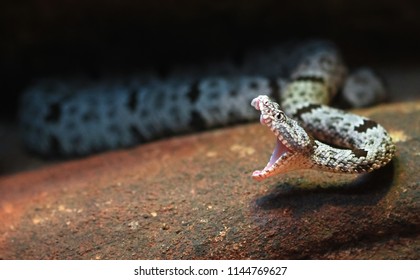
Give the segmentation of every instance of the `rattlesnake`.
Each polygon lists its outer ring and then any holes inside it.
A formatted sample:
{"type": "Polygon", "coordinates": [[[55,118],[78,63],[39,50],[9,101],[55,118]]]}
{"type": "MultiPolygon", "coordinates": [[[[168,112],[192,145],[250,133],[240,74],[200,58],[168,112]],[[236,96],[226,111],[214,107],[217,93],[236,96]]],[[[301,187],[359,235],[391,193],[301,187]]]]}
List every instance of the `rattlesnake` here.
{"type": "Polygon", "coordinates": [[[246,55],[240,67],[228,62],[218,63],[205,70],[178,70],[164,79],[151,75],[143,74],[119,79],[114,77],[97,81],[81,79],[51,79],[40,81],[26,90],[22,97],[19,117],[25,145],[31,150],[44,155],[60,155],[65,156],[84,155],[104,150],[125,147],[170,135],[200,130],[258,119],[258,113],[248,103],[258,95],[266,94],[277,100],[282,91],[281,104],[286,114],[294,117],[305,126],[301,127],[279,110],[278,105],[264,96],[253,100],[253,106],[261,111],[261,119],[264,124],[269,125],[279,139],[281,149],[276,149],[264,170],[254,172],[254,178],[261,179],[277,173],[299,168],[313,168],[341,172],[361,172],[370,171],[385,164],[392,158],[395,148],[386,131],[373,121],[326,106],[334,94],[344,85],[344,96],[355,105],[366,105],[371,102],[371,96],[383,98],[384,87],[370,70],[361,70],[345,81],[346,71],[335,45],[326,41],[313,41],[296,48],[288,45],[246,55]],[[328,146],[306,134],[305,129],[320,140],[348,148],[341,150],[328,146]],[[280,128],[279,122],[290,124],[294,130],[288,131],[280,128]],[[292,142],[287,136],[296,136],[297,142],[292,142]],[[291,71],[291,82],[284,81],[291,71]]]}
{"type": "Polygon", "coordinates": [[[261,112],[260,122],[269,127],[276,136],[276,146],[266,167],[262,170],[257,170],[251,175],[254,179],[261,180],[274,175],[300,169],[311,169],[343,173],[361,173],[373,171],[387,164],[394,157],[395,146],[386,130],[380,125],[370,119],[327,106],[327,105],[343,82],[346,71],[340,57],[331,51],[319,50],[308,54],[300,63],[292,74],[290,83],[285,86],[281,98],[281,110],[279,104],[270,100],[269,96],[261,95],[252,100],[251,105],[261,112]]]}

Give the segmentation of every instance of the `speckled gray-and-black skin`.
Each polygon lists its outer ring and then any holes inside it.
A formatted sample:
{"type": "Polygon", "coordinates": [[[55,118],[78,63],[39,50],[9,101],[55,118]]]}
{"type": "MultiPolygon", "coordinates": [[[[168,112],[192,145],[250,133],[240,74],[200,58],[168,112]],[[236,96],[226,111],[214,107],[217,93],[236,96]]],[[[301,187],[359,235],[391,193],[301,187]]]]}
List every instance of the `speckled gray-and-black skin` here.
{"type": "MultiPolygon", "coordinates": [[[[219,62],[204,68],[177,69],[164,80],[153,73],[128,76],[120,78],[110,77],[93,80],[78,78],[40,80],[26,90],[21,100],[19,115],[23,140],[28,149],[45,156],[80,156],[106,150],[131,146],[167,136],[234,124],[258,119],[258,112],[249,106],[249,102],[258,95],[267,94],[276,100],[280,100],[279,92],[284,90],[285,80],[291,75],[295,82],[290,84],[282,100],[285,111],[293,115],[293,108],[297,110],[305,108],[292,103],[302,101],[291,93],[293,87],[310,92],[309,88],[323,86],[324,82],[320,83],[319,70],[313,76],[310,56],[320,51],[339,57],[334,45],[327,41],[312,41],[297,47],[292,44],[251,53],[245,55],[240,67],[228,61],[219,62]],[[300,81],[291,71],[305,65],[306,73],[300,81]]],[[[359,72],[358,79],[347,79],[345,86],[347,95],[352,97],[357,94],[365,96],[380,95],[384,92],[382,85],[369,70],[368,75],[359,72]]],[[[325,72],[327,79],[341,79],[333,83],[328,83],[331,95],[342,83],[346,73],[325,72]]],[[[347,98],[356,105],[361,98],[347,98]]],[[[302,112],[299,117],[306,119],[310,115],[302,112]]],[[[331,96],[316,104],[325,104],[331,96]]],[[[317,112],[317,108],[312,108],[311,113],[317,112]]],[[[334,131],[326,130],[331,136],[334,131]]]]}
{"type": "Polygon", "coordinates": [[[319,49],[308,53],[292,74],[292,79],[284,88],[281,98],[280,106],[265,95],[261,95],[254,99],[251,104],[261,112],[260,121],[271,129],[277,138],[276,147],[266,167],[253,173],[253,179],[260,180],[276,175],[299,169],[311,169],[342,173],[364,173],[377,169],[387,164],[394,157],[395,146],[386,130],[380,125],[369,119],[327,106],[330,101],[344,81],[346,70],[339,55],[333,50],[319,49]]]}

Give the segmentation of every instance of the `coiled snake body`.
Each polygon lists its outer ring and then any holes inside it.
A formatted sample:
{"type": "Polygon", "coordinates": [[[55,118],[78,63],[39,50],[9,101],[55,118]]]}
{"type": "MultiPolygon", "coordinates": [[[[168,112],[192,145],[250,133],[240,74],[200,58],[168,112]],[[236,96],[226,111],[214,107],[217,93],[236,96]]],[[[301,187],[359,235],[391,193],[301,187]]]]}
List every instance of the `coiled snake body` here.
{"type": "Polygon", "coordinates": [[[281,110],[278,104],[270,100],[268,96],[261,95],[252,100],[251,104],[261,112],[260,122],[269,127],[277,137],[276,146],[266,167],[262,170],[253,171],[252,177],[258,181],[274,175],[298,169],[317,169],[325,171],[344,173],[361,173],[373,171],[387,164],[393,158],[395,147],[390,136],[382,126],[372,120],[324,105],[328,103],[341,85],[346,71],[339,56],[330,51],[319,50],[309,54],[298,66],[292,75],[292,80],[284,89],[281,99],[281,110]]]}
{"type": "Polygon", "coordinates": [[[346,70],[336,49],[330,42],[316,41],[304,45],[291,52],[288,48],[277,48],[245,57],[243,64],[239,68],[230,63],[216,64],[211,71],[179,71],[163,80],[146,74],[120,79],[115,78],[92,81],[80,79],[66,80],[44,80],[29,88],[21,99],[20,119],[24,144],[31,150],[43,155],[60,155],[65,156],[84,155],[99,151],[130,146],[166,136],[258,119],[258,113],[248,104],[252,100],[255,108],[261,111],[261,122],[270,127],[277,136],[278,144],[268,164],[263,170],[254,172],[253,177],[258,179],[300,168],[316,168],[338,172],[368,172],[384,165],[392,158],[395,148],[389,136],[382,126],[370,120],[332,108],[326,105],[344,82],[344,95],[349,102],[365,105],[377,97],[381,97],[384,91],[382,85],[370,71],[362,70],[345,80],[346,70]],[[265,93],[278,101],[280,91],[282,110],[266,96],[255,97],[265,93]],[[290,75],[292,80],[288,83],[281,79],[290,75]],[[344,149],[331,147],[322,142],[327,142],[344,149]]]}

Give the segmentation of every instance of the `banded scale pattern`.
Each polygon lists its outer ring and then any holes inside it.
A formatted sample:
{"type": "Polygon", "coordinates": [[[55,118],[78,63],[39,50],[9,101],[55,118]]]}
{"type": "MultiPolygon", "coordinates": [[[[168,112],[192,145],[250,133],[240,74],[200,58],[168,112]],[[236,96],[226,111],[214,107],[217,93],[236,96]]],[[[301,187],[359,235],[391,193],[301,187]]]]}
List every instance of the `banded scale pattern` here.
{"type": "MultiPolygon", "coordinates": [[[[170,136],[256,120],[259,114],[248,105],[255,96],[265,94],[276,100],[281,100],[285,111],[291,115],[303,111],[308,103],[325,104],[342,84],[347,70],[341,63],[337,64],[335,60],[339,58],[338,51],[332,43],[327,41],[312,41],[301,44],[287,44],[245,54],[240,65],[228,60],[224,60],[202,67],[182,67],[176,69],[163,78],[153,72],[120,77],[111,76],[98,79],[79,78],[50,78],[37,81],[24,91],[20,104],[19,117],[23,142],[28,149],[44,156],[82,156],[110,149],[124,148],[170,136]],[[328,96],[322,95],[324,84],[328,87],[328,96]],[[319,56],[318,65],[314,65],[313,55],[319,56]],[[286,84],[289,76],[293,82],[286,84]],[[318,71],[321,64],[323,71],[318,71]]],[[[362,87],[367,94],[383,91],[375,76],[368,71],[369,75],[361,73],[347,85],[348,96],[353,96],[352,91],[360,95],[362,87]]],[[[300,118],[307,118],[308,114],[299,114],[300,118]]]]}
{"type": "Polygon", "coordinates": [[[276,146],[266,167],[253,173],[253,179],[260,180],[279,174],[300,169],[312,169],[343,173],[359,173],[370,172],[385,165],[393,158],[395,151],[395,146],[390,136],[382,126],[372,120],[331,107],[327,106],[344,82],[346,70],[338,53],[333,51],[327,51],[320,49],[308,53],[302,62],[296,68],[288,85],[285,86],[280,102],[281,106],[265,95],[261,95],[253,100],[251,104],[261,112],[260,122],[269,127],[277,137],[276,146]]]}

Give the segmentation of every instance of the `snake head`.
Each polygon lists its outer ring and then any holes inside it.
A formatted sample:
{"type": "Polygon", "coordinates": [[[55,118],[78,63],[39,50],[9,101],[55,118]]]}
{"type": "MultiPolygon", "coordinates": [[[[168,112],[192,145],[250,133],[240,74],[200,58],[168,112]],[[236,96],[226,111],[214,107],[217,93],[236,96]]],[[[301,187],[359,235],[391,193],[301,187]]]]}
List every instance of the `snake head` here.
{"type": "Polygon", "coordinates": [[[264,95],[260,95],[252,100],[251,105],[261,112],[260,120],[261,124],[266,125],[276,135],[276,145],[268,163],[264,169],[254,171],[252,175],[254,179],[259,181],[277,174],[284,173],[294,170],[308,168],[311,166],[310,155],[313,149],[313,140],[301,126],[294,120],[290,118],[282,111],[277,103],[270,100],[268,96],[264,95]]]}

